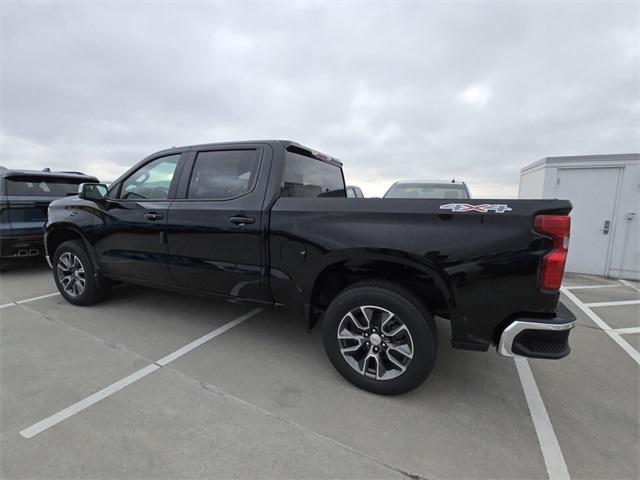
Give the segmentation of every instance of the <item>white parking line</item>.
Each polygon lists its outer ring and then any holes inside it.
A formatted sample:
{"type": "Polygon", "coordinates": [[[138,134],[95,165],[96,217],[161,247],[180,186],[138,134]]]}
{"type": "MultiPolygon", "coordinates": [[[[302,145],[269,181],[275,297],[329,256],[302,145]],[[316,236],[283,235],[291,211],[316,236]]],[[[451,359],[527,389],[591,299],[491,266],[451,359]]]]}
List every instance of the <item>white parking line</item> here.
{"type": "Polygon", "coordinates": [[[632,283],[628,281],[623,279],[619,279],[619,282],[626,286],[631,288],[639,292],[640,292],[640,288],[632,283]]]}
{"type": "Polygon", "coordinates": [[[203,336],[183,347],[155,362],[87,397],[19,432],[22,437],[29,439],[72,416],[82,411],[152,373],[210,340],[222,334],[252,317],[262,311],[262,308],[257,308],[231,321],[203,336]]]}
{"type": "Polygon", "coordinates": [[[547,411],[528,362],[526,358],[516,357],[514,359],[519,376],[535,429],[542,452],[544,461],[547,469],[548,478],[551,480],[564,479],[570,479],[570,475],[554,430],[547,411]]]}
{"type": "Polygon", "coordinates": [[[622,328],[612,329],[614,333],[615,332],[619,334],[631,334],[640,333],[640,327],[629,327],[627,328],[622,328]]]}
{"type": "Polygon", "coordinates": [[[564,286],[562,287],[568,289],[572,290],[587,289],[606,288],[608,287],[611,288],[616,288],[620,286],[616,284],[601,284],[600,285],[596,285],[574,286],[564,286]]]}
{"type": "Polygon", "coordinates": [[[640,300],[628,300],[624,301],[601,302],[585,303],[584,305],[590,308],[617,306],[633,305],[640,304],[640,300]]]}
{"type": "Polygon", "coordinates": [[[47,294],[22,300],[17,301],[6,304],[0,305],[0,309],[11,307],[18,305],[35,301],[42,299],[60,295],[59,291],[53,293],[47,294]]]}
{"type": "Polygon", "coordinates": [[[565,295],[581,310],[598,326],[608,335],[639,365],[640,365],[640,353],[624,339],[620,335],[620,334],[610,328],[608,324],[603,320],[592,310],[578,299],[572,292],[568,291],[565,287],[561,287],[561,292],[565,295]]]}
{"type": "Polygon", "coordinates": [[[103,399],[113,394],[153,372],[161,368],[159,365],[151,364],[118,381],[103,389],[42,420],[31,426],[20,431],[20,435],[28,439],[40,433],[74,415],[82,411],[103,399]]]}
{"type": "Polygon", "coordinates": [[[53,293],[47,294],[23,300],[16,301],[15,303],[18,304],[22,304],[31,302],[47,298],[56,296],[61,294],[59,292],[55,292],[53,293]]]}
{"type": "Polygon", "coordinates": [[[214,330],[208,334],[201,337],[181,348],[155,362],[156,365],[165,366],[170,363],[201,345],[218,336],[248,319],[253,316],[261,312],[262,308],[257,308],[235,319],[214,330]]]}

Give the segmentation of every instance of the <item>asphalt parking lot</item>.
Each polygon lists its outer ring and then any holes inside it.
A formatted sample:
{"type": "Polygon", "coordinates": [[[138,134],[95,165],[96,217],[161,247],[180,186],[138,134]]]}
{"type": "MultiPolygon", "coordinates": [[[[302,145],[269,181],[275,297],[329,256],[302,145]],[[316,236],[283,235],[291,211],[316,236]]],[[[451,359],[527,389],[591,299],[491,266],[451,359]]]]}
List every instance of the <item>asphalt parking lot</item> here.
{"type": "Polygon", "coordinates": [[[640,419],[640,291],[637,283],[575,275],[567,276],[562,299],[579,319],[572,333],[572,355],[559,362],[500,358],[494,351],[483,353],[454,350],[449,347],[447,323],[441,319],[439,355],[433,375],[417,390],[399,397],[380,397],[354,388],[333,369],[323,351],[319,328],[308,334],[303,319],[245,304],[204,299],[133,286],[116,287],[109,299],[93,307],[74,307],[57,295],[48,268],[40,262],[13,267],[0,275],[0,475],[4,478],[184,478],[188,477],[295,478],[639,478],[640,419]]]}

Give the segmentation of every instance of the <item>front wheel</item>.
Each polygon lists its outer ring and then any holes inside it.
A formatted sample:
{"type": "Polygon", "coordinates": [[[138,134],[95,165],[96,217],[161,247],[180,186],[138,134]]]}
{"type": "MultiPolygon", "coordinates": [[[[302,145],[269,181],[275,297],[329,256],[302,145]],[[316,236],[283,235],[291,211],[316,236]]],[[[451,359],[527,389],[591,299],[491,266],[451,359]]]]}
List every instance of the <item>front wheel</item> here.
{"type": "Polygon", "coordinates": [[[89,305],[99,302],[110,292],[110,283],[97,274],[82,242],[75,240],[63,242],[55,251],[52,264],[55,283],[62,296],[71,303],[78,305],[89,305]]]}
{"type": "Polygon", "coordinates": [[[358,387],[371,392],[386,395],[395,395],[407,392],[419,386],[431,372],[435,363],[436,351],[435,326],[431,315],[419,299],[409,291],[395,284],[386,282],[362,282],[344,290],[332,301],[323,318],[323,342],[329,359],[342,376],[358,387]]]}

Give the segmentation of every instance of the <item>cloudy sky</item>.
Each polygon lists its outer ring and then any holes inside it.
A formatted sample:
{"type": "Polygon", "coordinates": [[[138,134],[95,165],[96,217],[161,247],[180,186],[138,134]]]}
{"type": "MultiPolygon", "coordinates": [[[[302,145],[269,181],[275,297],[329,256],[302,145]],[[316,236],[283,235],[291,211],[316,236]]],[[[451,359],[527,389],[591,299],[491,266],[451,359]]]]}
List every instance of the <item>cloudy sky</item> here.
{"type": "Polygon", "coordinates": [[[147,154],[174,145],[245,139],[276,138],[292,139],[342,159],[348,183],[360,185],[367,195],[381,195],[394,179],[454,177],[468,182],[475,196],[517,196],[519,168],[542,157],[554,155],[640,152],[640,11],[638,2],[504,2],[440,3],[418,2],[112,2],[36,3],[3,1],[0,5],[0,163],[10,167],[84,170],[110,181],[147,154]]]}

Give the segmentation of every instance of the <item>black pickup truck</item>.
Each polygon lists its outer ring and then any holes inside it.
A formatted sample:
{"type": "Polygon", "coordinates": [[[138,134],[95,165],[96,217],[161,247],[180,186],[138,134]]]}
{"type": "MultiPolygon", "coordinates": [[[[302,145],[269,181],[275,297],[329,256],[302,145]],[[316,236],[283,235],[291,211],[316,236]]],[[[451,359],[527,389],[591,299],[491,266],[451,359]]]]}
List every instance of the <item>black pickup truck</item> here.
{"type": "Polygon", "coordinates": [[[325,350],[336,369],[357,387],[381,394],[400,394],[421,384],[433,369],[436,353],[436,314],[450,321],[453,348],[485,351],[494,344],[502,355],[557,359],[569,354],[568,334],[576,319],[558,302],[569,238],[571,203],[563,200],[348,199],[340,161],[291,141],[258,141],[199,145],[166,150],[150,155],[110,185],[84,184],[79,195],[58,200],[50,204],[45,243],[57,288],[70,303],[89,306],[105,297],[114,281],[129,282],[193,293],[222,296],[303,311],[308,329],[321,320],[325,350]]]}

